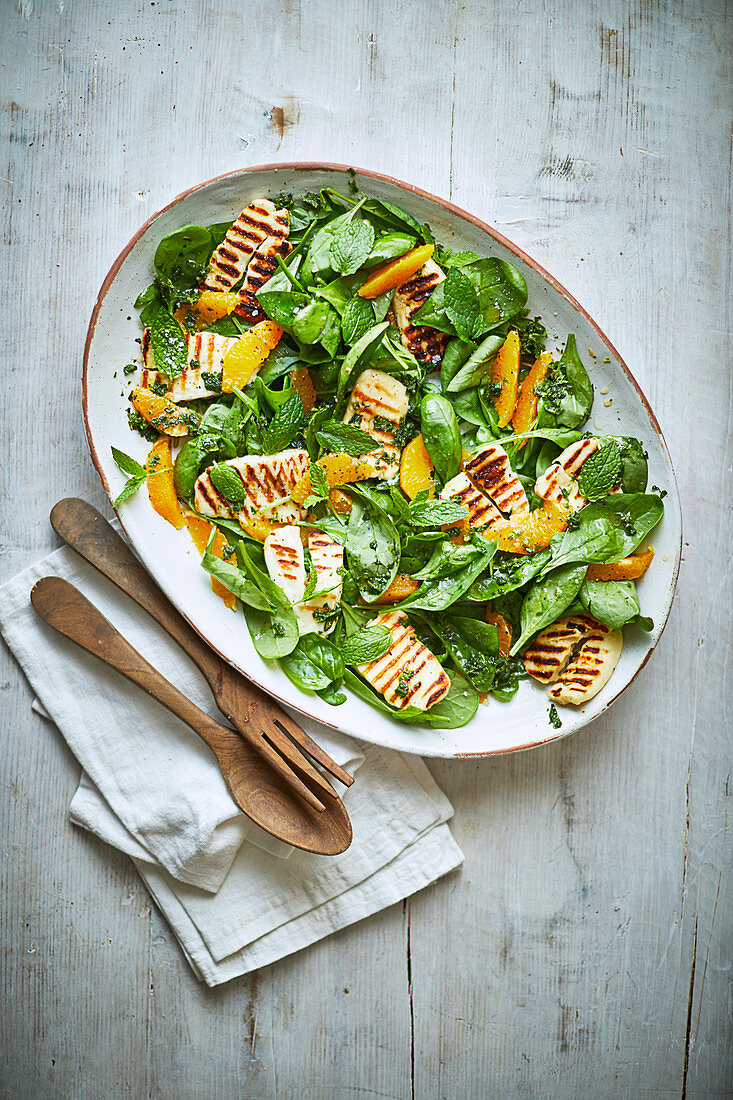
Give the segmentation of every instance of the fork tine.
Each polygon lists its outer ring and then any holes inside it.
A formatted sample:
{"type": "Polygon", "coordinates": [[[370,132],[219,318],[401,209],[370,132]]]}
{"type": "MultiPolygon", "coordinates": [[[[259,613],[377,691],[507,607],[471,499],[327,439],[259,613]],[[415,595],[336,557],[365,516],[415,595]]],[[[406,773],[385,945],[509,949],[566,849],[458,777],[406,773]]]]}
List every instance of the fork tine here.
{"type": "Polygon", "coordinates": [[[325,806],[318,798],[294,772],[289,762],[264,736],[261,740],[261,753],[273,768],[298,794],[301,798],[319,812],[325,811],[325,806]]]}
{"type": "Polygon", "coordinates": [[[339,765],[299,726],[283,711],[281,716],[274,719],[276,725],[293,741],[304,750],[328,772],[348,787],[354,783],[354,778],[339,765]]]}
{"type": "Polygon", "coordinates": [[[327,796],[331,798],[338,798],[337,794],[322,774],[314,767],[301,750],[282,729],[278,720],[268,722],[261,735],[261,739],[271,744],[282,755],[289,766],[308,778],[321,796],[327,796]]]}

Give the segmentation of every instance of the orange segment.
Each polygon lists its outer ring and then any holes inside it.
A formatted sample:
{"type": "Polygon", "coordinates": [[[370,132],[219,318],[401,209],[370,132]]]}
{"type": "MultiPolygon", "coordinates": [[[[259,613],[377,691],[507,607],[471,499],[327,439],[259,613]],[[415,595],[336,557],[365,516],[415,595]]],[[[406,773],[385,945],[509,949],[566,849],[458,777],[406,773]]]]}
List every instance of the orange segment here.
{"type": "Polygon", "coordinates": [[[413,500],[419,491],[427,490],[432,498],[435,491],[433,477],[434,466],[424,445],[422,435],[418,435],[403,449],[400,466],[400,484],[402,489],[409,498],[413,500]]]}
{"type": "Polygon", "coordinates": [[[155,442],[146,460],[147,487],[151,504],[155,512],[178,529],[183,528],[185,521],[177,497],[174,482],[170,440],[166,438],[161,438],[155,442]]]}
{"type": "Polygon", "coordinates": [[[636,580],[643,576],[649,567],[654,557],[654,550],[650,547],[641,552],[613,563],[605,564],[590,564],[586,579],[599,581],[636,580]]]}
{"type": "Polygon", "coordinates": [[[133,391],[130,400],[134,407],[147,422],[158,431],[169,436],[183,436],[189,434],[189,429],[198,427],[201,418],[195,412],[183,408],[163,396],[160,396],[145,388],[139,388],[133,391]]]}
{"type": "Polygon", "coordinates": [[[566,529],[571,510],[565,505],[559,506],[546,501],[543,506],[527,515],[485,531],[483,536],[492,541],[497,541],[499,550],[516,554],[528,554],[548,546],[552,537],[566,529]]]}
{"type": "Polygon", "coordinates": [[[485,613],[484,619],[487,623],[491,623],[497,627],[499,646],[499,650],[501,654],[508,655],[511,649],[512,633],[511,623],[502,615],[488,607],[485,613]]]}
{"type": "MultiPolygon", "coordinates": [[[[345,453],[334,453],[324,455],[317,463],[325,472],[330,487],[369,479],[378,475],[378,465],[370,458],[369,454],[359,457],[352,456],[345,453]]],[[[291,499],[301,505],[312,492],[312,486],[309,472],[296,483],[291,493],[291,499]]]]}
{"type": "Polygon", "coordinates": [[[249,536],[259,541],[264,542],[267,537],[275,530],[284,526],[286,524],[271,521],[261,516],[255,516],[249,520],[240,519],[240,525],[249,536]]]}
{"type": "Polygon", "coordinates": [[[255,325],[243,335],[224,357],[222,369],[222,392],[233,392],[234,387],[243,388],[255,375],[281,338],[283,330],[271,320],[265,320],[255,325]]]}
{"type": "Polygon", "coordinates": [[[512,418],[517,402],[519,369],[520,365],[520,343],[519,334],[512,329],[507,337],[492,365],[491,381],[501,386],[501,390],[494,399],[494,403],[498,416],[498,427],[505,427],[512,418]]]}
{"type": "Polygon", "coordinates": [[[200,295],[196,302],[182,305],[173,316],[185,327],[187,322],[192,319],[197,330],[205,329],[233,311],[237,302],[238,295],[236,293],[205,290],[200,295]]]}
{"type": "Polygon", "coordinates": [[[406,574],[397,574],[393,581],[386,590],[374,603],[378,605],[385,605],[394,604],[399,602],[416,591],[419,586],[418,582],[406,574]]]}
{"type": "Polygon", "coordinates": [[[434,249],[433,245],[426,244],[413,249],[402,256],[383,265],[374,271],[358,291],[360,297],[370,299],[375,298],[389,290],[400,287],[419,271],[432,256],[434,249]]]}
{"type": "Polygon", "coordinates": [[[307,413],[313,409],[316,403],[317,395],[309,370],[306,368],[297,368],[291,372],[292,390],[300,395],[304,410],[307,413]]]}
{"type": "MultiPolygon", "coordinates": [[[[515,433],[520,434],[529,431],[537,415],[539,397],[535,393],[535,388],[545,377],[552,360],[550,352],[545,352],[537,359],[524,379],[520,384],[516,406],[513,416],[512,425],[515,433]]],[[[518,446],[519,451],[527,441],[523,439],[518,446]]]]}

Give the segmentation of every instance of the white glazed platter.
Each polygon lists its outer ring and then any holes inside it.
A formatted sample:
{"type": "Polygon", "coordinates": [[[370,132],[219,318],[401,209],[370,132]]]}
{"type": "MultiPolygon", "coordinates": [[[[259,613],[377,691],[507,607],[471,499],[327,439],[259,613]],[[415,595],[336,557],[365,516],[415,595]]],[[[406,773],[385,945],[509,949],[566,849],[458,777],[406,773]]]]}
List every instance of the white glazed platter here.
{"type": "MultiPolygon", "coordinates": [[[[295,687],[275,663],[262,660],[253,648],[241,610],[233,614],[214,594],[186,529],[178,531],[152,511],[144,489],[122,505],[117,514],[138,556],[161,588],[201,636],[239,671],[282,702],[325,725],[367,741],[420,755],[445,757],[482,756],[535,747],[580,729],[606,710],[643,669],[665,626],[674,596],[681,551],[681,512],[676,482],[666,443],[649,404],[616,349],[574,298],[532,259],[486,224],[447,202],[393,178],[354,168],[356,182],[363,193],[398,204],[422,222],[429,223],[437,239],[449,247],[505,258],[517,266],[527,280],[531,313],[542,317],[548,331],[548,349],[563,344],[572,331],[596,392],[590,426],[595,432],[638,436],[648,453],[649,483],[666,490],[664,519],[651,535],[656,557],[638,587],[643,612],[655,621],[651,634],[634,627],[624,631],[624,650],[614,674],[600,693],[583,708],[560,707],[562,727],[557,731],[549,724],[547,690],[527,680],[509,703],[489,699],[467,726],[450,731],[396,723],[349,693],[347,703],[335,708],[295,687]],[[606,388],[613,402],[608,408],[598,394],[606,388]]],[[[114,263],[101,287],[89,326],[84,356],[83,408],[91,457],[112,502],[126,480],[111,458],[113,445],[143,463],[150,445],[128,428],[126,412],[132,380],[123,374],[123,366],[139,356],[140,323],[132,302],[153,277],[153,254],[160,238],[180,226],[233,220],[252,199],[288,191],[297,195],[329,186],[346,192],[350,169],[343,165],[299,163],[260,166],[222,176],[184,192],[142,226],[114,263]]]]}

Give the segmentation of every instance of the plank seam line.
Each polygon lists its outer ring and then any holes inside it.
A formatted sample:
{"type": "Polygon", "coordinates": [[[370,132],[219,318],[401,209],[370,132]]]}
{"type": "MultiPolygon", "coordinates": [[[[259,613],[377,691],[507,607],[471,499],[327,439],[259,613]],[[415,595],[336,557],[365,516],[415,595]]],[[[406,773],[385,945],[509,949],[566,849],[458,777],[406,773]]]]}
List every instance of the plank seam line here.
{"type": "Polygon", "coordinates": [[[415,1046],[414,1007],[411,952],[411,916],[409,899],[405,899],[404,905],[407,920],[406,935],[406,963],[410,1025],[410,1092],[411,1100],[415,1100],[415,1046]]]}
{"type": "Polygon", "coordinates": [[[696,914],[694,931],[692,961],[688,997],[688,1005],[685,1044],[681,1100],[686,1100],[687,1092],[687,1084],[689,1065],[689,1053],[691,1037],[691,1028],[693,1004],[698,930],[698,915],[696,914]]]}

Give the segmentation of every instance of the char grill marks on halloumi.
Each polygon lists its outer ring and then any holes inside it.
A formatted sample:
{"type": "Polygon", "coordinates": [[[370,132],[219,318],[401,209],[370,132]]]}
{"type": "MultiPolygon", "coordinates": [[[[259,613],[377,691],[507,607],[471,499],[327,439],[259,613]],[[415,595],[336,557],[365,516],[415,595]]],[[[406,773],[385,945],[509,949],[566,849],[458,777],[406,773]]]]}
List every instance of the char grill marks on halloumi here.
{"type": "Polygon", "coordinates": [[[371,625],[385,626],[390,632],[392,643],[389,651],[381,657],[357,667],[362,676],[394,706],[398,708],[413,706],[425,710],[439,702],[448,692],[450,685],[449,678],[437,659],[419,639],[402,612],[388,612],[378,616],[371,625]]]}
{"type": "Polygon", "coordinates": [[[239,291],[234,312],[250,323],[255,323],[267,318],[256,297],[258,292],[278,269],[278,256],[284,259],[292,249],[288,240],[282,237],[270,236],[259,246],[250,261],[243,284],[239,291]]]}
{"type": "Polygon", "coordinates": [[[589,701],[598,694],[608,681],[616,667],[622,651],[623,635],[619,630],[613,630],[593,620],[596,627],[550,689],[548,695],[555,702],[564,705],[580,705],[589,701]]]}
{"type": "Polygon", "coordinates": [[[316,592],[323,591],[324,595],[303,600],[307,580],[304,553],[300,527],[292,525],[279,528],[268,535],[264,544],[265,563],[270,577],[282,590],[293,606],[300,634],[317,633],[325,636],[334,629],[335,624],[322,621],[338,606],[342,585],[343,547],[325,534],[320,532],[309,532],[308,546],[312,567],[316,575],[316,592]]]}
{"type": "Polygon", "coordinates": [[[493,528],[498,524],[504,524],[505,520],[493,502],[473,485],[465,473],[459,473],[445,485],[440,494],[441,499],[450,500],[463,506],[468,512],[468,523],[469,529],[493,528]]]}
{"type": "Polygon", "coordinates": [[[523,516],[529,514],[529,506],[523,485],[512,469],[506,452],[500,445],[491,443],[483,446],[464,464],[464,471],[475,485],[488,495],[500,510],[513,516],[523,516]]]}
{"type": "Polygon", "coordinates": [[[392,303],[403,345],[409,351],[421,362],[436,366],[442,362],[448,339],[446,335],[431,327],[412,324],[412,317],[427,300],[437,285],[445,279],[445,275],[433,260],[428,260],[419,272],[395,290],[392,303]]]}
{"type": "Polygon", "coordinates": [[[352,423],[375,439],[376,446],[371,455],[376,461],[379,468],[378,476],[390,481],[398,475],[401,450],[394,442],[396,432],[407,413],[409,402],[406,388],[400,381],[381,371],[368,368],[360,374],[352,390],[343,419],[344,423],[352,423]]]}
{"type": "Polygon", "coordinates": [[[573,511],[579,511],[586,503],[586,499],[580,492],[575,479],[583,464],[599,447],[598,439],[591,438],[580,440],[566,448],[535,483],[536,496],[560,506],[565,501],[573,511]]]}
{"type": "Polygon", "coordinates": [[[584,616],[571,616],[560,619],[541,632],[524,652],[523,661],[527,673],[535,679],[545,684],[554,683],[566,668],[578,648],[593,632],[597,622],[584,616]]]}
{"type": "Polygon", "coordinates": [[[227,232],[226,237],[212,255],[203,289],[217,291],[230,291],[242,278],[253,255],[268,237],[280,239],[287,237],[289,230],[289,215],[286,209],[277,209],[269,199],[255,199],[239,216],[227,232]]]}
{"type": "MultiPolygon", "coordinates": [[[[203,377],[204,372],[214,375],[221,374],[224,357],[237,342],[237,337],[229,337],[207,332],[187,334],[187,362],[180,376],[174,380],[167,395],[174,403],[213,396],[221,391],[209,387],[203,377]]],[[[167,383],[167,377],[157,371],[151,346],[150,329],[146,328],[143,334],[142,343],[144,366],[142,374],[142,385],[148,388],[157,383],[167,383]]]]}
{"type": "Polygon", "coordinates": [[[305,519],[305,511],[301,506],[288,499],[297,481],[304,476],[310,465],[308,451],[299,449],[289,449],[273,455],[249,456],[227,460],[226,464],[237,473],[242,483],[245,499],[241,508],[235,509],[214,486],[208,469],[196,481],[194,496],[195,507],[203,515],[247,521],[253,519],[256,514],[261,514],[267,519],[286,523],[305,519]]]}

